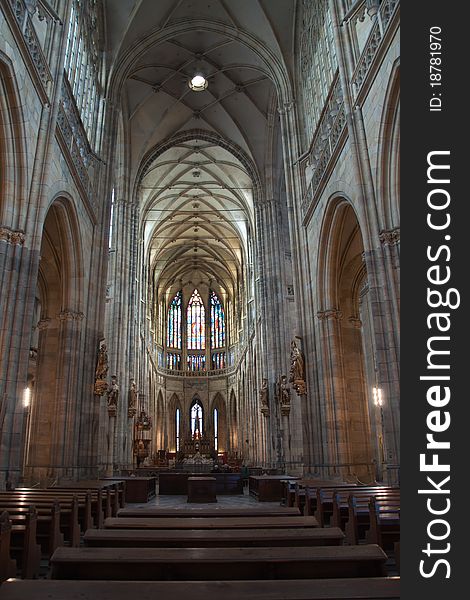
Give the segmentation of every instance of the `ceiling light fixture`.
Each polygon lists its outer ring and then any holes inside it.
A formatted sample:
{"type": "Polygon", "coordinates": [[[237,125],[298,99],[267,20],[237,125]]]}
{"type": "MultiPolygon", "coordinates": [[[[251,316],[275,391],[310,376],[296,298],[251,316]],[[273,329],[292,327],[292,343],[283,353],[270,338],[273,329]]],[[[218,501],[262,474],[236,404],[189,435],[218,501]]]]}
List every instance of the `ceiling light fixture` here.
{"type": "Polygon", "coordinates": [[[189,79],[188,84],[189,88],[194,92],[198,92],[206,90],[208,86],[208,81],[205,75],[198,71],[194,76],[189,79]]]}

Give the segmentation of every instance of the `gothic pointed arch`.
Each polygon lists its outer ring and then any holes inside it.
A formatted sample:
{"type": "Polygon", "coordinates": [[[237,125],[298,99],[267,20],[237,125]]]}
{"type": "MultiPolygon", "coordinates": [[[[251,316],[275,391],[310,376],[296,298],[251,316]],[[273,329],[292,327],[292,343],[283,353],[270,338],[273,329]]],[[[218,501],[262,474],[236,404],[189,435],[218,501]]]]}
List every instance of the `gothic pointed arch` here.
{"type": "Polygon", "coordinates": [[[25,120],[23,115],[22,104],[12,61],[0,49],[0,226],[7,226],[12,233],[26,225],[20,221],[21,210],[26,200],[26,177],[28,170],[25,142],[26,138],[24,127],[25,120]],[[7,205],[9,209],[9,214],[5,213],[7,205]]]}
{"type": "Polygon", "coordinates": [[[320,382],[326,401],[323,407],[323,418],[328,425],[327,431],[332,463],[353,465],[348,469],[338,468],[344,475],[355,476],[362,480],[373,481],[377,475],[371,471],[372,458],[377,459],[378,452],[374,416],[371,412],[371,380],[374,362],[374,349],[371,345],[368,331],[369,323],[363,323],[364,316],[370,312],[369,306],[367,273],[363,259],[364,249],[363,237],[358,220],[351,204],[345,196],[337,195],[331,198],[324,215],[319,246],[320,250],[317,269],[318,302],[317,319],[320,335],[320,382]],[[349,428],[339,428],[337,423],[351,423],[349,428]]]}

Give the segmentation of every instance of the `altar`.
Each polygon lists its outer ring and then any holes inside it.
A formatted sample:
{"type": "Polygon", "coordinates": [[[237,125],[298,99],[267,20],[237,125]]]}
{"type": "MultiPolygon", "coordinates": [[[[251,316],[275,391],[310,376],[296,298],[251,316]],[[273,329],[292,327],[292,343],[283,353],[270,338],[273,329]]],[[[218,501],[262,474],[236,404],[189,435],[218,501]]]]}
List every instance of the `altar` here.
{"type": "Polygon", "coordinates": [[[193,457],[194,456],[199,455],[203,457],[209,458],[214,451],[213,444],[207,439],[201,437],[199,438],[189,438],[183,441],[182,450],[185,456],[193,457]]]}

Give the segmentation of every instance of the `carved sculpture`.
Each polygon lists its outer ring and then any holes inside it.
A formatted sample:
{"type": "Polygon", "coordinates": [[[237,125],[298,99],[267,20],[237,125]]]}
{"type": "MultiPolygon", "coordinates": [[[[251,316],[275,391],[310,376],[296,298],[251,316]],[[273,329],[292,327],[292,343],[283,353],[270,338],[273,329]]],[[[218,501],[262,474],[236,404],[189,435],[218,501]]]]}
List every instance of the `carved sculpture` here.
{"type": "Polygon", "coordinates": [[[99,349],[98,360],[96,369],[95,374],[95,380],[94,391],[95,395],[101,396],[105,395],[108,391],[107,377],[108,369],[108,357],[106,344],[103,343],[99,349]]]}
{"type": "Polygon", "coordinates": [[[290,413],[291,399],[290,394],[290,390],[288,386],[287,377],[286,375],[282,375],[279,380],[278,386],[278,390],[279,399],[281,410],[281,414],[284,416],[288,416],[290,413]]]}
{"type": "Polygon", "coordinates": [[[117,407],[119,392],[119,387],[117,383],[117,379],[116,376],[112,376],[112,380],[111,385],[108,392],[107,398],[108,408],[108,412],[109,416],[116,416],[117,407]]]}
{"type": "Polygon", "coordinates": [[[305,372],[305,363],[303,355],[297,345],[294,339],[291,344],[291,365],[289,382],[292,383],[298,395],[302,395],[306,393],[305,372]]]}
{"type": "Polygon", "coordinates": [[[138,430],[150,430],[152,426],[151,418],[148,416],[144,410],[142,410],[138,419],[137,420],[136,425],[138,430]]]}
{"type": "Polygon", "coordinates": [[[269,415],[269,396],[268,381],[264,378],[262,381],[262,385],[259,391],[259,398],[261,407],[261,411],[265,416],[269,415]]]}
{"type": "Polygon", "coordinates": [[[133,418],[137,411],[137,392],[136,385],[134,379],[130,379],[130,388],[128,394],[128,418],[133,418]]]}

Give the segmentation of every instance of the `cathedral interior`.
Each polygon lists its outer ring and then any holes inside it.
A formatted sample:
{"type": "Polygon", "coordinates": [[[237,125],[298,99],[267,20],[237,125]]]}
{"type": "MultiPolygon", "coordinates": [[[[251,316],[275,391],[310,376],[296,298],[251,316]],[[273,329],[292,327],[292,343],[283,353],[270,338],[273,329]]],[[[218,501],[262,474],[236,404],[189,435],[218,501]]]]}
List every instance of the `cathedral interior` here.
{"type": "Polygon", "coordinates": [[[399,486],[399,261],[400,239],[399,202],[399,1],[391,0],[0,0],[0,490],[50,487],[139,473],[228,471],[319,479],[366,485],[399,486]]]}

